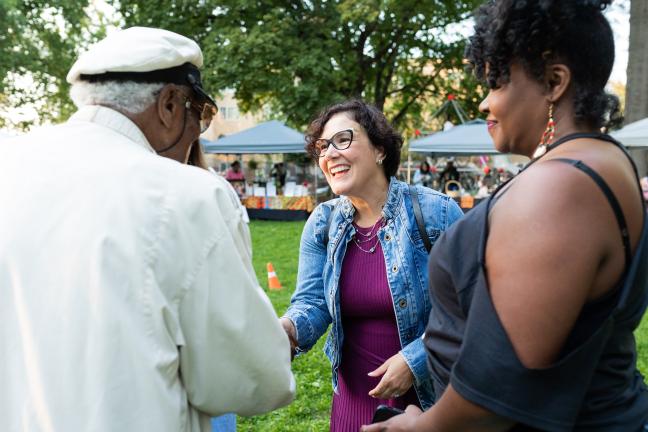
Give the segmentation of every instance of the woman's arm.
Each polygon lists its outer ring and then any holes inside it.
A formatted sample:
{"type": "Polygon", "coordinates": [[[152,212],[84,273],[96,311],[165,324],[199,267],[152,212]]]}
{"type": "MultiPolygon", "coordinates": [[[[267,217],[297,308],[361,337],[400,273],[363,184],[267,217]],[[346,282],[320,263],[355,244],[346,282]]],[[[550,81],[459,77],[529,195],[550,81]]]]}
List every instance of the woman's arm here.
{"type": "Polygon", "coordinates": [[[309,218],[303,230],[300,245],[297,284],[296,289],[291,299],[291,304],[282,318],[284,328],[291,328],[285,320],[288,319],[295,329],[291,342],[297,344],[300,351],[308,351],[325,332],[332,321],[325,299],[325,288],[323,278],[323,270],[327,263],[326,245],[323,241],[322,233],[317,233],[317,227],[325,225],[323,221],[330,217],[331,210],[328,206],[320,205],[309,218]]]}
{"type": "Polygon", "coordinates": [[[361,432],[402,432],[409,431],[444,432],[461,432],[465,431],[478,432],[503,432],[508,430],[513,426],[514,422],[498,416],[467,400],[454,390],[450,384],[437,403],[428,410],[424,412],[413,406],[408,407],[405,414],[394,417],[388,421],[362,427],[361,432]]]}

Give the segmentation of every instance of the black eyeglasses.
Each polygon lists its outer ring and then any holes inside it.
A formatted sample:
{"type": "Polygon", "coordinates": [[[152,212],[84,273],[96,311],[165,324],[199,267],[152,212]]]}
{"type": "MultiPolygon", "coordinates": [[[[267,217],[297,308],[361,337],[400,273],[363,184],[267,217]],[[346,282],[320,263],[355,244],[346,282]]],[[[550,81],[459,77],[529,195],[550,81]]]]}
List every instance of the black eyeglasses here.
{"type": "Polygon", "coordinates": [[[322,157],[326,152],[329,146],[332,145],[335,149],[340,150],[344,150],[350,147],[351,143],[353,140],[353,129],[346,129],[348,130],[343,130],[336,133],[329,139],[321,138],[314,141],[313,149],[313,153],[315,157],[322,157]]]}

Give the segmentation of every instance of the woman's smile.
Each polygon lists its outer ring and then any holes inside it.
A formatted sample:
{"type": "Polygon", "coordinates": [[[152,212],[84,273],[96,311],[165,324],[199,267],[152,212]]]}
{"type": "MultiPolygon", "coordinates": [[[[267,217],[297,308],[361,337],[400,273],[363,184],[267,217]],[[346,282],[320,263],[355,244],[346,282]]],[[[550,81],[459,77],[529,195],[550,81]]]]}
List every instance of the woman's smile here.
{"type": "Polygon", "coordinates": [[[346,164],[337,164],[330,167],[329,166],[329,171],[332,177],[334,177],[338,178],[343,175],[347,173],[350,169],[350,165],[346,164]]]}

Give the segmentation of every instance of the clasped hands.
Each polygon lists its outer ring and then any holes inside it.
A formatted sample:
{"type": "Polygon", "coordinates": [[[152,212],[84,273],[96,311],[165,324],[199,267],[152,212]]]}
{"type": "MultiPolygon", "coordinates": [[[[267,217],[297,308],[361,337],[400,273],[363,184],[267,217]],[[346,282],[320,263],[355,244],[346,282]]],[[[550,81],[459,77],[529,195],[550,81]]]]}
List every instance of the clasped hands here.
{"type": "MultiPolygon", "coordinates": [[[[389,399],[402,396],[413,385],[414,377],[405,359],[401,353],[398,353],[388,359],[379,367],[367,375],[374,377],[382,377],[378,385],[369,392],[369,396],[380,399],[389,399]]],[[[411,430],[415,421],[422,412],[418,407],[411,405],[406,409],[405,414],[394,417],[388,421],[362,427],[361,431],[365,432],[394,431],[394,432],[411,430]]],[[[295,356],[297,345],[296,330],[291,320],[286,318],[281,318],[280,322],[290,341],[291,359],[295,356]]]]}

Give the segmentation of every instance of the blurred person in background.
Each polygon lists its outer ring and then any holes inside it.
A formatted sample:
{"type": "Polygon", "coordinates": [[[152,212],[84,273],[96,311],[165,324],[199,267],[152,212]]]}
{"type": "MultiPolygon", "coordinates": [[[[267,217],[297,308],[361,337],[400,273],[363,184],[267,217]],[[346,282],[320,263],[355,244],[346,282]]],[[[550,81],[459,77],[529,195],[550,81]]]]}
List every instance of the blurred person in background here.
{"type": "Polygon", "coordinates": [[[230,164],[230,168],[227,170],[225,178],[230,181],[245,181],[245,176],[241,168],[240,161],[236,160],[230,164]]]}
{"type": "Polygon", "coordinates": [[[418,170],[415,171],[413,179],[413,184],[420,186],[431,187],[433,180],[433,174],[427,161],[423,161],[420,165],[418,170]]]}
{"type": "Polygon", "coordinates": [[[442,190],[445,190],[446,184],[450,181],[455,181],[460,182],[460,174],[455,165],[454,158],[449,158],[443,171],[439,174],[439,178],[442,190]]]}

